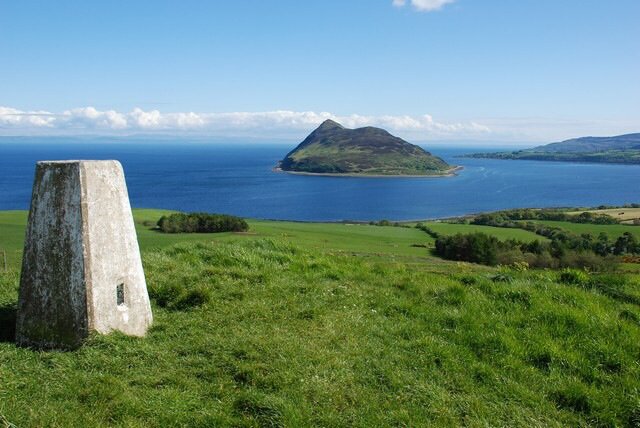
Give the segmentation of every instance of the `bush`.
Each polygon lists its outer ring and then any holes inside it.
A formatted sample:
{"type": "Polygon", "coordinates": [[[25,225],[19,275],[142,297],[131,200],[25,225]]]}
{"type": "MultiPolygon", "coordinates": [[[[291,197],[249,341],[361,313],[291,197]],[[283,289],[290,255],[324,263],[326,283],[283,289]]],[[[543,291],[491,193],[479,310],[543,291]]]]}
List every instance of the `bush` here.
{"type": "Polygon", "coordinates": [[[473,285],[477,283],[477,278],[473,276],[467,275],[469,276],[464,276],[460,278],[460,282],[465,285],[473,285]]]}
{"type": "Polygon", "coordinates": [[[491,281],[497,283],[501,282],[506,283],[511,283],[514,281],[514,277],[508,273],[504,272],[501,272],[494,275],[490,276],[491,281]]]}
{"type": "Polygon", "coordinates": [[[523,253],[518,249],[514,248],[509,250],[503,251],[498,252],[497,259],[498,265],[508,266],[515,265],[528,264],[525,258],[523,253]]]}
{"type": "Polygon", "coordinates": [[[245,232],[250,228],[244,219],[230,215],[201,213],[177,213],[161,217],[157,224],[159,230],[165,233],[208,233],[231,232],[245,232]]]}
{"type": "Polygon", "coordinates": [[[510,264],[511,269],[512,269],[517,272],[522,272],[527,271],[530,267],[529,263],[525,261],[517,261],[519,262],[514,262],[511,266],[510,264]]]}
{"type": "Polygon", "coordinates": [[[589,274],[585,271],[565,268],[561,272],[559,276],[559,280],[561,283],[573,285],[587,285],[590,279],[589,274]]]}
{"type": "MultiPolygon", "coordinates": [[[[584,235],[579,237],[571,236],[559,230],[550,230],[551,239],[549,243],[537,241],[527,243],[514,240],[501,241],[494,237],[483,233],[461,234],[450,236],[441,236],[423,225],[421,229],[436,239],[435,254],[450,260],[464,261],[489,265],[526,265],[539,268],[576,268],[599,272],[615,270],[620,260],[607,252],[600,254],[593,251],[591,235],[584,235]]],[[[625,248],[636,248],[636,242],[625,236],[625,248]]]]}
{"type": "Polygon", "coordinates": [[[560,255],[560,267],[570,268],[587,269],[591,271],[601,272],[606,271],[614,271],[618,264],[618,260],[615,258],[610,256],[602,257],[590,252],[576,252],[570,251],[560,255]]]}
{"type": "Polygon", "coordinates": [[[474,233],[472,234],[458,234],[451,236],[439,236],[436,240],[435,248],[436,253],[446,259],[464,261],[490,265],[497,265],[497,255],[500,244],[497,238],[488,235],[483,233],[474,233]]]}

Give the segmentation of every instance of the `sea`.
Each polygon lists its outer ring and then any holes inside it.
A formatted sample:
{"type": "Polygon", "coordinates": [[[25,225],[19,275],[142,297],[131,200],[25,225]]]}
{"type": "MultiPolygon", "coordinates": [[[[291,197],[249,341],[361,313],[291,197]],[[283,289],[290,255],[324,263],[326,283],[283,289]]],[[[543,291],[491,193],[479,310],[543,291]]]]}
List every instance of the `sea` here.
{"type": "Polygon", "coordinates": [[[35,167],[37,160],[90,159],[116,159],[123,163],[131,204],[135,208],[159,208],[191,212],[210,212],[231,214],[249,218],[303,221],[326,221],[413,220],[442,218],[517,207],[566,207],[616,205],[640,202],[640,165],[623,165],[460,158],[465,153],[504,150],[493,146],[423,145],[427,150],[451,163],[465,167],[456,176],[441,178],[379,178],[306,176],[274,172],[273,168],[295,144],[214,140],[154,139],[134,140],[107,138],[72,139],[66,138],[20,138],[2,137],[0,141],[0,210],[23,210],[29,208],[35,167]]]}

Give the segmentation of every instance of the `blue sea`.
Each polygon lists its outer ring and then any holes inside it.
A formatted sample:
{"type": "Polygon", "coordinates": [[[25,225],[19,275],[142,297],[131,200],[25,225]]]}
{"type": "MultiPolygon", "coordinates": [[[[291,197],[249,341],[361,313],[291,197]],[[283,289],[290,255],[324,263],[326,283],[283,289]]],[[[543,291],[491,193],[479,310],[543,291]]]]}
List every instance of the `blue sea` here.
{"type": "Polygon", "coordinates": [[[456,177],[440,178],[356,178],[304,176],[273,172],[272,167],[296,144],[279,144],[209,141],[188,141],[164,139],[157,141],[123,141],[112,139],[74,139],[70,144],[68,138],[4,138],[0,139],[0,210],[15,209],[28,209],[36,161],[67,159],[118,159],[124,167],[132,207],[225,213],[254,218],[308,221],[373,220],[405,220],[439,218],[516,207],[537,207],[618,205],[640,201],[640,166],[456,158],[465,153],[496,150],[496,148],[426,146],[428,150],[453,164],[465,167],[456,177]]]}

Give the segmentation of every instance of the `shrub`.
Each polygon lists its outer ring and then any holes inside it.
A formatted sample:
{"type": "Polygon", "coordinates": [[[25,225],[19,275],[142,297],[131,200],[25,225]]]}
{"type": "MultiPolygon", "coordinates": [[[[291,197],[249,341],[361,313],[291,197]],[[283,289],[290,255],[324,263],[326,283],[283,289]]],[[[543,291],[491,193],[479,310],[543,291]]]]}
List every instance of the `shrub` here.
{"type": "Polygon", "coordinates": [[[494,282],[498,282],[511,283],[514,281],[514,277],[511,275],[505,272],[501,272],[491,276],[490,279],[494,282]]]}
{"type": "Polygon", "coordinates": [[[513,266],[528,265],[525,258],[523,253],[519,249],[515,248],[510,250],[502,251],[497,252],[497,264],[505,266],[513,266]]]}
{"type": "Polygon", "coordinates": [[[440,236],[436,239],[435,250],[436,253],[446,259],[464,261],[484,264],[489,265],[497,265],[497,256],[499,245],[498,239],[483,233],[474,233],[472,234],[458,234],[451,236],[440,236]]]}
{"type": "Polygon", "coordinates": [[[523,272],[528,270],[530,266],[528,262],[524,261],[520,261],[518,262],[514,262],[510,267],[515,271],[519,272],[523,272]]]}
{"type": "Polygon", "coordinates": [[[584,285],[588,284],[589,280],[589,274],[585,271],[565,268],[561,272],[559,276],[559,280],[561,283],[573,285],[584,285]]]}
{"type": "Polygon", "coordinates": [[[473,285],[477,283],[477,278],[473,276],[467,275],[469,276],[464,276],[460,278],[460,282],[465,285],[473,285]]]}
{"type": "Polygon", "coordinates": [[[580,237],[582,245],[563,232],[556,230],[552,231],[552,240],[549,244],[537,241],[526,243],[515,240],[500,241],[495,237],[484,233],[460,234],[449,236],[441,236],[432,232],[426,226],[423,230],[436,238],[435,254],[447,259],[491,265],[515,266],[520,269],[527,267],[550,268],[572,268],[587,269],[600,272],[615,270],[619,260],[610,254],[598,255],[584,242],[590,241],[587,236],[580,237]]]}
{"type": "Polygon", "coordinates": [[[556,269],[559,265],[559,261],[552,256],[548,251],[545,251],[540,254],[525,253],[525,259],[531,267],[542,268],[556,269]]]}
{"type": "Polygon", "coordinates": [[[615,269],[618,263],[617,259],[611,256],[602,257],[590,252],[565,251],[564,253],[560,255],[559,261],[560,267],[571,268],[586,269],[599,272],[616,270],[615,269]]]}
{"type": "Polygon", "coordinates": [[[159,230],[165,233],[208,233],[231,232],[242,232],[247,231],[249,227],[245,220],[241,218],[233,216],[221,214],[195,213],[176,213],[168,216],[161,217],[157,224],[159,230]]]}

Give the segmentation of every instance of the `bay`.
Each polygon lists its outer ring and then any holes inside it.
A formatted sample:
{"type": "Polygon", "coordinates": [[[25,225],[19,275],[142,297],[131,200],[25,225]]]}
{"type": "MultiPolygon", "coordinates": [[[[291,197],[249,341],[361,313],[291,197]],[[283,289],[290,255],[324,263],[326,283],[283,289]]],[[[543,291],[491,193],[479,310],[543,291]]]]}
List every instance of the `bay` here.
{"type": "Polygon", "coordinates": [[[151,140],[100,138],[75,139],[63,138],[17,138],[3,137],[0,141],[0,209],[28,209],[36,161],[68,159],[117,159],[123,164],[132,206],[142,208],[162,208],[185,211],[200,211],[225,213],[254,218],[312,221],[369,220],[407,220],[437,218],[518,207],[593,206],[640,202],[640,166],[598,164],[458,158],[461,154],[495,149],[495,147],[468,147],[424,146],[450,163],[465,167],[457,176],[445,178],[377,178],[304,176],[273,172],[272,168],[295,144],[256,143],[174,139],[151,140]]]}

